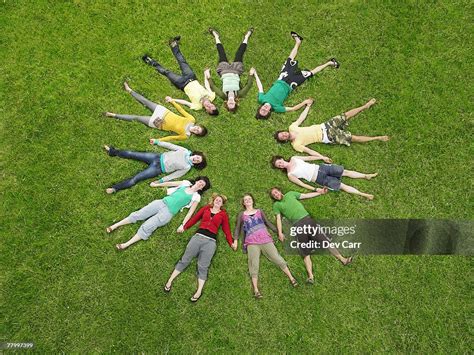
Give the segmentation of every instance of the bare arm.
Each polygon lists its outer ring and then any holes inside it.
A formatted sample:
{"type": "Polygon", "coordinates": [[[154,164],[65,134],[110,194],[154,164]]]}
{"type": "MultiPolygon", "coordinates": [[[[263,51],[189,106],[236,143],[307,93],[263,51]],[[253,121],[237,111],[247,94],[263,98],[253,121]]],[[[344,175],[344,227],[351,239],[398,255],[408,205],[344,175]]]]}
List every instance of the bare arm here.
{"type": "Polygon", "coordinates": [[[264,93],[264,89],[257,72],[256,70],[254,74],[256,83],[258,90],[259,93],[264,93]]]}
{"type": "Polygon", "coordinates": [[[313,99],[307,99],[292,107],[286,107],[284,108],[288,111],[296,111],[306,105],[305,109],[303,111],[296,122],[297,127],[298,126],[306,119],[313,102],[313,99]]]}
{"type": "Polygon", "coordinates": [[[323,187],[325,188],[318,188],[317,187],[316,192],[307,193],[303,194],[300,195],[300,200],[313,198],[318,196],[326,194],[328,191],[327,187],[323,187]]]}
{"type": "Polygon", "coordinates": [[[322,160],[327,163],[329,164],[333,162],[332,161],[329,157],[324,156],[317,152],[307,147],[304,147],[303,150],[306,153],[314,157],[315,158],[310,160],[322,160]]]}
{"type": "Polygon", "coordinates": [[[196,201],[195,200],[192,204],[181,225],[184,226],[190,218],[191,218],[195,211],[198,205],[198,202],[196,201]]]}
{"type": "Polygon", "coordinates": [[[177,111],[184,117],[192,119],[195,121],[193,116],[183,109],[184,108],[175,101],[176,100],[171,99],[170,103],[174,106],[177,111]]]}
{"type": "Polygon", "coordinates": [[[176,187],[180,185],[183,181],[174,181],[164,182],[154,181],[150,183],[151,188],[152,187],[176,187]]]}
{"type": "Polygon", "coordinates": [[[207,68],[204,72],[204,86],[208,92],[213,92],[211,88],[209,83],[210,73],[210,69],[207,68]]]}
{"type": "Polygon", "coordinates": [[[315,190],[316,188],[303,182],[298,178],[293,175],[289,174],[288,173],[288,177],[290,181],[297,185],[309,190],[315,190]]]}
{"type": "Polygon", "coordinates": [[[192,104],[190,104],[192,103],[188,101],[183,99],[173,99],[176,103],[190,107],[191,107],[192,104]]]}
{"type": "Polygon", "coordinates": [[[276,217],[276,223],[278,235],[279,240],[282,242],[284,241],[284,235],[282,231],[282,225],[281,214],[277,214],[276,217]]]}

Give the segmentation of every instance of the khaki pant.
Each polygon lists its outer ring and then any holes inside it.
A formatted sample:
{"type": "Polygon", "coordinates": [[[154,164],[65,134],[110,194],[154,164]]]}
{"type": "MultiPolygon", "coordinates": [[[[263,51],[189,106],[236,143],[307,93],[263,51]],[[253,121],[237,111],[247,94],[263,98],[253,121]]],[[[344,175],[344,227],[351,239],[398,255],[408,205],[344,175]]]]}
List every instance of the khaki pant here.
{"type": "Polygon", "coordinates": [[[274,243],[270,243],[262,244],[254,244],[248,245],[247,249],[248,255],[248,264],[250,276],[254,278],[258,276],[259,268],[259,264],[260,254],[262,253],[273,263],[283,269],[288,266],[286,262],[278,252],[277,248],[275,247],[274,243]]]}

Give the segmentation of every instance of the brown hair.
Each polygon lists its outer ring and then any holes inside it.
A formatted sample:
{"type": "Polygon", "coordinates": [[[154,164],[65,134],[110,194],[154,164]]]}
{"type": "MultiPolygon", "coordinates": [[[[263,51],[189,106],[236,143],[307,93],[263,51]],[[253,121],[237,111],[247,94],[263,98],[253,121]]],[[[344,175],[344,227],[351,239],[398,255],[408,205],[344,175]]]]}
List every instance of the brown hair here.
{"type": "Polygon", "coordinates": [[[244,200],[245,197],[247,196],[251,197],[253,202],[253,204],[254,208],[256,204],[255,201],[254,196],[250,193],[246,193],[242,196],[241,200],[241,204],[244,209],[245,209],[244,200]]]}
{"type": "Polygon", "coordinates": [[[272,195],[272,190],[276,189],[277,190],[281,192],[279,193],[282,193],[282,189],[281,191],[280,187],[274,186],[271,189],[270,187],[269,194],[272,200],[277,201],[272,195]]]}
{"type": "Polygon", "coordinates": [[[227,197],[225,195],[217,193],[212,193],[212,194],[209,200],[209,205],[213,206],[214,202],[217,197],[221,197],[223,201],[223,204],[224,206],[227,201],[227,197]]]}

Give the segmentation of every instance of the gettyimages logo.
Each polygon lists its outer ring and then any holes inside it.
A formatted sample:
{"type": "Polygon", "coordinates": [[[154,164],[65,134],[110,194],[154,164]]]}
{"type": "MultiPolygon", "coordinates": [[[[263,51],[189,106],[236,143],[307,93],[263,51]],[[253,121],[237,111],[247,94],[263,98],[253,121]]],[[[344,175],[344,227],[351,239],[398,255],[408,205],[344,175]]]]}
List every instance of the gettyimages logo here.
{"type": "Polygon", "coordinates": [[[325,234],[326,236],[337,235],[338,237],[342,237],[348,235],[354,235],[356,232],[356,225],[348,226],[324,226],[316,225],[318,226],[307,225],[303,225],[305,226],[290,227],[290,235],[295,238],[297,235],[306,234],[312,235],[314,237],[319,234],[325,234]]]}

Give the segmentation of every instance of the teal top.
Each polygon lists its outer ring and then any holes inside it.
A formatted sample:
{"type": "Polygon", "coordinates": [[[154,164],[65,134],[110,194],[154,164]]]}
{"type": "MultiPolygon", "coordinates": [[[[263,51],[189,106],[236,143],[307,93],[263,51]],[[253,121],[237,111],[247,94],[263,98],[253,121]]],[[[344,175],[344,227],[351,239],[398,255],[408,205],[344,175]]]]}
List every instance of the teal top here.
{"type": "Polygon", "coordinates": [[[283,104],[286,99],[292,90],[289,84],[282,80],[276,80],[273,84],[269,90],[265,93],[258,93],[258,102],[261,104],[269,103],[271,106],[273,111],[281,113],[286,112],[286,110],[283,104]]]}
{"type": "Polygon", "coordinates": [[[223,89],[222,91],[225,93],[232,91],[236,92],[237,93],[240,89],[240,78],[238,74],[232,73],[226,73],[221,76],[222,81],[223,89]]]}
{"type": "Polygon", "coordinates": [[[299,200],[301,194],[295,191],[291,191],[286,193],[280,201],[276,201],[273,205],[273,210],[275,214],[280,214],[287,218],[293,223],[309,215],[308,213],[302,204],[299,200]]]}
{"type": "Polygon", "coordinates": [[[175,191],[171,195],[164,197],[163,201],[167,206],[171,213],[171,214],[175,215],[184,207],[190,203],[193,197],[194,193],[189,194],[185,191],[188,186],[181,186],[175,191]]]}

